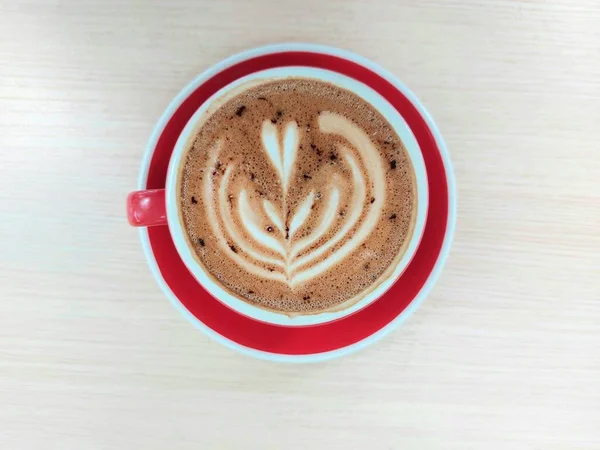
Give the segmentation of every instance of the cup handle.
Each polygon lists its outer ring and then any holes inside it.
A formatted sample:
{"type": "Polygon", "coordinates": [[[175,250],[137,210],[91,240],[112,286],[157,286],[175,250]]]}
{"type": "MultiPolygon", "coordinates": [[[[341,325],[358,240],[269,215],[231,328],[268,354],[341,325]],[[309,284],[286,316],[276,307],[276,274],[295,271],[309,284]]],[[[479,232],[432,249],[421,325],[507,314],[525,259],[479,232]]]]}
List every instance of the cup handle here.
{"type": "Polygon", "coordinates": [[[137,227],[147,227],[163,225],[167,225],[166,206],[166,202],[165,189],[152,189],[132,192],[127,196],[127,217],[130,225],[137,227]]]}

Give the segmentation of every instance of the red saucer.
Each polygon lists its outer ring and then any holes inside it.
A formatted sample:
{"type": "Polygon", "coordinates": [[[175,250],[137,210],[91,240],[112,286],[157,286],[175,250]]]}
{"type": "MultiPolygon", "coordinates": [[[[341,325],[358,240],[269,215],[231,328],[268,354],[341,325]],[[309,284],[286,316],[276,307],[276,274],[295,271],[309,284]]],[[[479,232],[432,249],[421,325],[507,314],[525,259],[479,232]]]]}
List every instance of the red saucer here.
{"type": "Polygon", "coordinates": [[[221,70],[213,70],[192,89],[188,87],[188,95],[176,104],[163,129],[158,129],[155,139],[156,144],[142,177],[141,189],[164,188],[169,160],[178,137],[188,120],[204,101],[221,88],[239,78],[257,71],[284,66],[309,66],[338,72],[366,84],[388,100],[399,112],[412,130],[422,152],[428,176],[429,196],[429,209],[423,236],[415,256],[401,277],[384,296],[356,313],[336,321],[313,326],[287,327],[260,322],[237,313],[215,299],[204,290],[185,267],[176,250],[167,227],[153,227],[141,231],[151,265],[161,284],[174,303],[198,326],[223,343],[248,353],[273,359],[321,359],[342,354],[365,345],[385,333],[422,299],[435,281],[448,252],[454,225],[454,188],[450,164],[442,141],[431,119],[410,92],[383,70],[357,56],[324,47],[291,45],[287,51],[277,46],[248,53],[221,63],[221,70]]]}

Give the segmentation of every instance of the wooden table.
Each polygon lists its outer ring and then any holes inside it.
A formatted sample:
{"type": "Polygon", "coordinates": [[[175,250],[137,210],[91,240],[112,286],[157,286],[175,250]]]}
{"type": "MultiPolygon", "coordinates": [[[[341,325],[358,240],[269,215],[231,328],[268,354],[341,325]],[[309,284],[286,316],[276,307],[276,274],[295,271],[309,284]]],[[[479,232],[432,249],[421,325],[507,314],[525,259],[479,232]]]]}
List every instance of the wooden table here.
{"type": "Polygon", "coordinates": [[[99,1],[0,0],[0,449],[7,449],[480,449],[600,449],[600,6],[596,0],[512,1],[270,1],[99,1]],[[435,117],[451,151],[459,189],[458,227],[452,254],[437,287],[417,313],[383,341],[357,354],[322,364],[302,366],[269,363],[244,357],[213,342],[188,324],[166,300],[146,267],[136,230],[128,227],[124,215],[124,195],[135,187],[142,152],[154,124],[172,97],[195,75],[226,56],[252,46],[290,40],[323,43],[356,51],[390,69],[414,90],[435,117]]]}

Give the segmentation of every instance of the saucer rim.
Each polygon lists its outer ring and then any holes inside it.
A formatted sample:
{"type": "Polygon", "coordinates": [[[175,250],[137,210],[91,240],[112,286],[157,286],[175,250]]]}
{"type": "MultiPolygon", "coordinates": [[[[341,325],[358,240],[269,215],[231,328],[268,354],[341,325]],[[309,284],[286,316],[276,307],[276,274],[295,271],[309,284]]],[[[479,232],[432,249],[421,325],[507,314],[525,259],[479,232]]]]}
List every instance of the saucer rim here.
{"type": "Polygon", "coordinates": [[[163,278],[154,255],[147,228],[139,228],[139,235],[147,262],[155,279],[173,306],[193,325],[211,338],[229,348],[250,356],[270,361],[303,363],[324,361],[353,353],[375,343],[400,325],[417,309],[432,290],[448,258],[454,235],[456,224],[456,183],[449,153],[441,134],[432,117],[411,90],[402,83],[395,75],[368,59],[352,52],[328,46],[298,43],[284,43],[259,47],[241,52],[223,60],[197,76],[182,89],[169,104],[157,122],[146,147],[138,179],[138,189],[145,189],[149,171],[158,140],[172,116],[178,108],[203,82],[236,63],[267,54],[295,51],[311,52],[336,56],[356,63],[378,74],[397,88],[411,102],[427,125],[434,139],[442,160],[447,179],[448,199],[448,216],[442,245],[435,263],[421,289],[404,310],[380,329],[357,342],[337,349],[324,352],[298,355],[276,353],[259,350],[240,344],[213,330],[187,310],[163,278]]]}

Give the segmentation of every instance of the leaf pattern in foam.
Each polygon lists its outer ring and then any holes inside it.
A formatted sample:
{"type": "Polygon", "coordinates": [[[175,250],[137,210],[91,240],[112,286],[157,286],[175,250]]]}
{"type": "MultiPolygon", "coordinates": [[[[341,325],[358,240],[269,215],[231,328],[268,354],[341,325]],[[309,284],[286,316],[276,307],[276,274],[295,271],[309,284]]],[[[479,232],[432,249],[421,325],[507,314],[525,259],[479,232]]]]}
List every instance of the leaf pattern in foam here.
{"type": "Polygon", "coordinates": [[[311,191],[309,195],[305,198],[298,208],[295,214],[290,223],[289,230],[289,239],[292,239],[294,235],[302,226],[309,216],[311,211],[311,207],[313,203],[314,199],[314,191],[311,191]]]}
{"type": "Polygon", "coordinates": [[[284,192],[287,193],[291,180],[299,146],[299,133],[297,123],[294,121],[287,123],[284,133],[283,148],[283,184],[284,192]]]}
{"type": "Polygon", "coordinates": [[[297,123],[294,121],[288,123],[285,128],[283,139],[283,149],[278,131],[277,126],[269,120],[264,120],[262,127],[261,137],[264,148],[272,163],[276,171],[285,195],[286,195],[290,184],[297,155],[300,139],[300,135],[297,123]]]}
{"type": "MultiPolygon", "coordinates": [[[[262,212],[259,205],[254,205],[244,188],[238,194],[238,202],[234,203],[245,235],[251,239],[245,240],[238,231],[229,208],[228,182],[233,170],[233,165],[228,167],[221,182],[216,200],[212,195],[213,181],[209,176],[205,180],[204,192],[209,220],[223,252],[237,264],[262,278],[285,282],[292,288],[315,277],[332,268],[338,260],[344,258],[366,239],[378,221],[383,206],[385,194],[383,162],[369,136],[342,116],[332,113],[324,113],[319,116],[319,127],[322,132],[340,135],[350,143],[352,149],[340,145],[339,153],[351,169],[353,190],[347,213],[340,216],[343,223],[338,231],[325,242],[319,242],[331,229],[337,218],[341,195],[338,174],[333,175],[324,210],[311,233],[298,240],[294,239],[310,217],[316,194],[312,190],[292,212],[288,210],[288,191],[292,180],[300,142],[300,133],[296,122],[286,123],[281,137],[277,126],[268,120],[263,122],[261,136],[263,147],[276,172],[282,191],[282,205],[277,207],[266,199],[262,201],[262,212]],[[363,211],[369,183],[373,192],[373,199],[362,224],[351,236],[347,236],[363,211]],[[344,244],[325,259],[326,252],[345,239],[344,244]],[[359,168],[359,160],[370,162],[366,166],[367,177],[359,168]],[[262,221],[266,218],[280,233],[275,233],[262,221]],[[223,230],[217,217],[217,210],[221,217],[223,230]],[[289,213],[293,214],[289,223],[287,219],[289,213]],[[262,268],[256,263],[269,265],[262,268]]],[[[216,164],[218,147],[209,162],[209,168],[216,164]]]]}
{"type": "Polygon", "coordinates": [[[284,231],[284,227],[283,220],[275,207],[270,201],[264,199],[263,205],[265,212],[267,216],[279,230],[282,234],[284,231]]]}
{"type": "Polygon", "coordinates": [[[260,244],[282,255],[286,254],[284,246],[276,239],[263,230],[260,225],[260,221],[249,202],[246,190],[245,189],[240,192],[238,204],[239,212],[242,222],[248,233],[260,244]]]}

